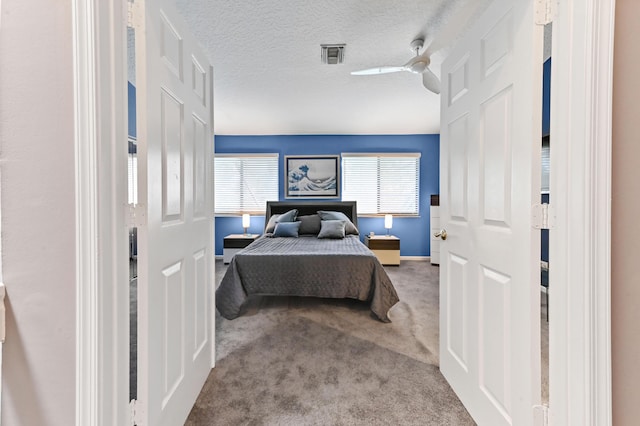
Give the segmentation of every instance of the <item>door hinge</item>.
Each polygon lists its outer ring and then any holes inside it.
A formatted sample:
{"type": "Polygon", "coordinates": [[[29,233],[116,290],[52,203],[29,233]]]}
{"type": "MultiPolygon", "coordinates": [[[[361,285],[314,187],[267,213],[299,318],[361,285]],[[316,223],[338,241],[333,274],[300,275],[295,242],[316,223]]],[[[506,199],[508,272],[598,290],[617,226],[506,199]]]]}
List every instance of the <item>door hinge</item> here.
{"type": "Polygon", "coordinates": [[[130,426],[136,426],[137,424],[137,400],[133,398],[130,402],[129,406],[130,410],[130,426]]]}
{"type": "Polygon", "coordinates": [[[142,2],[139,0],[133,2],[130,0],[126,3],[128,4],[127,15],[127,26],[134,29],[140,28],[142,21],[142,2]]]}
{"type": "Polygon", "coordinates": [[[549,407],[546,405],[533,405],[533,413],[534,423],[533,421],[534,426],[548,426],[548,415],[549,407]]]}
{"type": "Polygon", "coordinates": [[[555,212],[551,204],[537,204],[532,206],[532,227],[536,229],[553,229],[555,226],[555,212]]]}
{"type": "Polygon", "coordinates": [[[535,21],[537,25],[545,25],[554,21],[557,9],[557,0],[534,0],[535,16],[535,21]]]}
{"type": "Polygon", "coordinates": [[[127,224],[129,228],[140,227],[146,225],[146,206],[139,204],[128,204],[126,210],[127,220],[127,224]]]}

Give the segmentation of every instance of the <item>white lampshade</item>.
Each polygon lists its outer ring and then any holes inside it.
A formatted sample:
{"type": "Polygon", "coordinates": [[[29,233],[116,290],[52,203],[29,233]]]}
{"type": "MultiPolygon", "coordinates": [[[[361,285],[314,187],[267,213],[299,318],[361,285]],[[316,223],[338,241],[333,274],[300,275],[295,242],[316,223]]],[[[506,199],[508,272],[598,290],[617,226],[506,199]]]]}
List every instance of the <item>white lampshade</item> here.
{"type": "Polygon", "coordinates": [[[391,229],[392,227],[393,220],[393,216],[390,214],[386,214],[385,216],[384,227],[387,229],[391,229]]]}
{"type": "Polygon", "coordinates": [[[243,214],[242,217],[242,227],[246,229],[245,230],[250,227],[250,214],[243,214]]]}

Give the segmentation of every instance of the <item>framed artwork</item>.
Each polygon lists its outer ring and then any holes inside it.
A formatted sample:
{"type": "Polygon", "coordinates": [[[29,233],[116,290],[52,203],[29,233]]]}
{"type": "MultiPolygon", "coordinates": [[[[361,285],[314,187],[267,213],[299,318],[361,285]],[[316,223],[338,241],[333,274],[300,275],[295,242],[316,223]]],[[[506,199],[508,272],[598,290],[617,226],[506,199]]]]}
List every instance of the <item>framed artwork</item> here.
{"type": "Polygon", "coordinates": [[[335,198],[339,197],[339,156],[332,156],[285,156],[285,180],[286,184],[285,193],[285,198],[335,198]]]}

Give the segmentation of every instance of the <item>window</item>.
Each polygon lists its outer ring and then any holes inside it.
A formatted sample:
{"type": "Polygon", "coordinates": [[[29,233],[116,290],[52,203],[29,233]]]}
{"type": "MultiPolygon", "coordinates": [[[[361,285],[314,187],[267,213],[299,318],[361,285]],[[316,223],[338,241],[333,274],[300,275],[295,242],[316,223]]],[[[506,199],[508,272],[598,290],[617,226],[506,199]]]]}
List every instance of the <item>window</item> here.
{"type": "Polygon", "coordinates": [[[232,215],[245,213],[264,214],[266,206],[266,201],[278,200],[278,154],[215,154],[215,214],[222,215],[228,214],[232,215]]]}
{"type": "Polygon", "coordinates": [[[419,215],[419,171],[420,153],[342,153],[342,200],[357,200],[359,214],[386,214],[419,215]]]}
{"type": "Polygon", "coordinates": [[[541,165],[541,178],[542,176],[541,185],[541,192],[546,193],[550,192],[550,140],[549,136],[542,137],[541,165]]]}
{"type": "Polygon", "coordinates": [[[137,183],[138,179],[137,172],[137,144],[136,140],[130,137],[128,141],[128,204],[138,204],[138,192],[137,194],[138,187],[137,183]]]}

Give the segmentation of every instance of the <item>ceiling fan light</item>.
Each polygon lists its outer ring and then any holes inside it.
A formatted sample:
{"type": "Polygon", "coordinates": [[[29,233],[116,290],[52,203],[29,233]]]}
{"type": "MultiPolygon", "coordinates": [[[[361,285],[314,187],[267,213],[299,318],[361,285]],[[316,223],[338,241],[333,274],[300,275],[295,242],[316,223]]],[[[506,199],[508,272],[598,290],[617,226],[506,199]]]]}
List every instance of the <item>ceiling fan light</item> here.
{"type": "Polygon", "coordinates": [[[420,74],[424,72],[424,71],[427,67],[427,63],[423,62],[415,62],[409,67],[409,71],[415,73],[420,74]]]}

